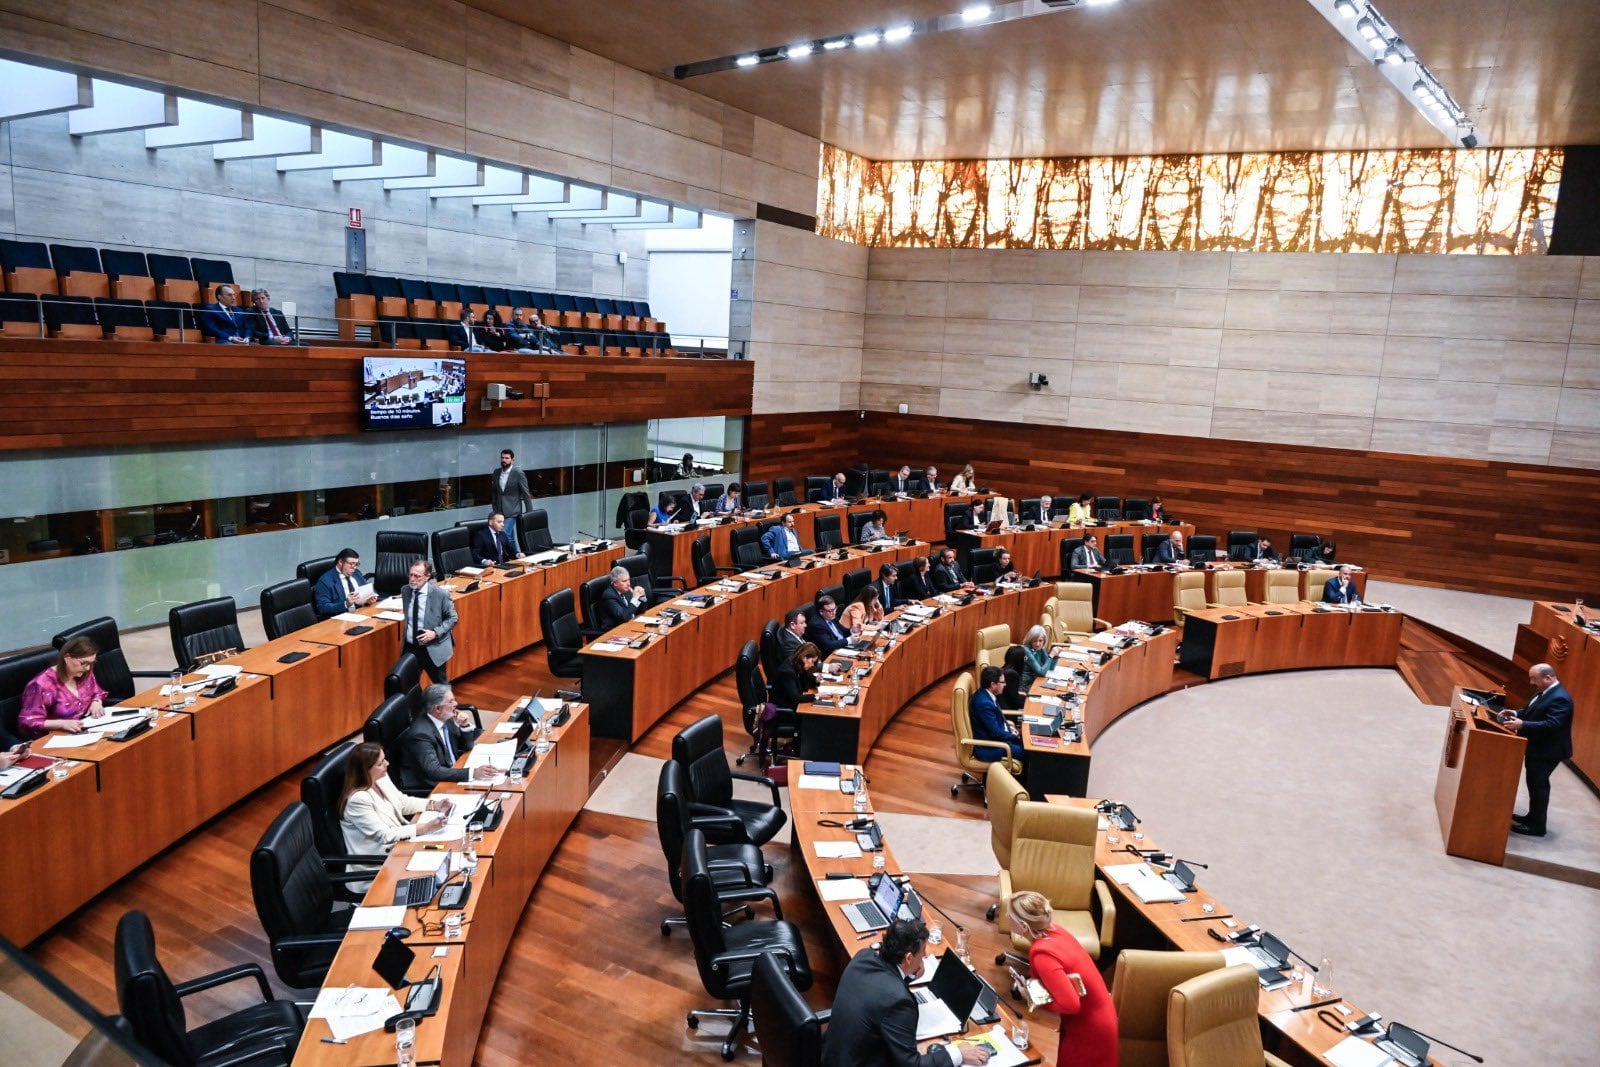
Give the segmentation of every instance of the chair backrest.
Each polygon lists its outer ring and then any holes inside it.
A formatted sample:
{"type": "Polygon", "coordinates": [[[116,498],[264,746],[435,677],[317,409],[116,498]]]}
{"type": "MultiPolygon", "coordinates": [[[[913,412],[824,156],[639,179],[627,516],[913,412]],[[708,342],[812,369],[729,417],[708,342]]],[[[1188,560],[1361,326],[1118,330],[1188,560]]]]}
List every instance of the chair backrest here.
{"type": "Polygon", "coordinates": [[[554,549],[554,543],[549,530],[548,512],[543,509],[529,509],[515,517],[517,540],[518,545],[526,554],[554,549]]]}
{"type": "Polygon", "coordinates": [[[833,493],[831,476],[823,475],[806,475],[804,483],[807,502],[815,502],[830,498],[833,493]]]}
{"type": "Polygon", "coordinates": [[[1059,574],[1064,575],[1072,574],[1072,566],[1071,561],[1074,554],[1083,544],[1085,539],[1081,537],[1071,537],[1061,540],[1059,550],[1059,574]]]}
{"type": "Polygon", "coordinates": [[[1175,986],[1169,994],[1167,1020],[1168,1061],[1171,1067],[1214,1067],[1225,1064],[1254,1064],[1264,1061],[1258,1013],[1260,1004],[1259,980],[1255,968],[1247,963],[1202,973],[1175,986]]]}
{"type": "Polygon", "coordinates": [[[736,684],[747,733],[753,733],[756,722],[754,716],[767,701],[768,695],[766,683],[761,669],[759,645],[755,640],[747,640],[742,645],[736,659],[735,668],[736,684]]]}
{"type": "Polygon", "coordinates": [[[107,615],[60,632],[52,638],[52,648],[59,649],[72,639],[81,636],[90,638],[98,649],[94,671],[97,680],[113,702],[120,702],[132,696],[136,688],[132,673],[120,644],[120,637],[115,620],[107,615]]]}
{"type": "Polygon", "coordinates": [[[143,911],[133,910],[124,914],[117,924],[114,942],[114,971],[119,1014],[127,1021],[135,1040],[146,1050],[164,1063],[185,1067],[196,1062],[194,1050],[188,1038],[185,1012],[176,989],[157,957],[152,925],[143,911]]]}
{"type": "Polygon", "coordinates": [[[404,650],[398,657],[384,681],[385,696],[403,696],[412,702],[413,710],[420,710],[420,693],[422,673],[422,664],[420,658],[414,653],[404,650]]]}
{"type": "Polygon", "coordinates": [[[624,493],[619,500],[616,512],[614,526],[619,529],[625,528],[628,516],[635,510],[642,508],[649,510],[649,497],[647,493],[639,491],[624,493]]]}
{"type": "Polygon", "coordinates": [[[853,512],[847,516],[848,543],[857,544],[862,541],[861,530],[872,518],[872,512],[868,511],[853,512]]]}
{"type": "Polygon", "coordinates": [[[639,553],[627,555],[619,558],[616,565],[624,567],[629,573],[633,586],[645,589],[647,598],[655,594],[651,558],[647,549],[639,553]]]}
{"type": "Polygon", "coordinates": [[[1118,1041],[1118,1062],[1121,1067],[1168,1067],[1167,1018],[1171,989],[1195,976],[1224,966],[1221,952],[1183,952],[1124,949],[1118,954],[1111,990],[1111,997],[1117,1019],[1118,1041]]]}
{"type": "Polygon", "coordinates": [[[14,737],[18,732],[18,720],[23,694],[29,682],[44,670],[54,666],[58,656],[57,649],[47,648],[0,658],[0,724],[14,737]]]}
{"type": "Polygon", "coordinates": [[[1093,634],[1093,587],[1087,582],[1056,582],[1055,611],[1059,639],[1068,634],[1093,634]]]}
{"type": "Polygon", "coordinates": [[[1215,603],[1230,606],[1240,606],[1247,603],[1246,588],[1246,576],[1242,571],[1234,570],[1217,571],[1214,577],[1215,585],[1215,603]]]}
{"type": "Polygon", "coordinates": [[[451,527],[434,531],[431,536],[433,561],[437,575],[443,578],[464,567],[473,566],[474,562],[470,547],[471,531],[465,527],[451,527]]]}
{"type": "Polygon", "coordinates": [[[295,802],[287,806],[262,835],[252,853],[250,863],[252,893],[259,920],[273,946],[274,963],[280,978],[288,985],[298,988],[320,983],[322,975],[310,973],[298,966],[299,954],[280,952],[279,940],[323,931],[334,904],[333,887],[316,848],[310,812],[302,802],[295,802]]]}
{"type": "Polygon", "coordinates": [[[981,676],[982,669],[986,666],[1003,667],[1004,656],[1011,643],[1011,633],[1009,624],[997,624],[981,628],[975,633],[974,670],[975,676],[981,676]]]}
{"type": "Polygon", "coordinates": [[[767,481],[748,481],[744,485],[743,501],[746,507],[754,509],[765,508],[770,501],[767,481]]]}
{"type": "Polygon", "coordinates": [[[991,825],[991,845],[1000,868],[1009,870],[1016,804],[1027,799],[1027,791],[1005,765],[1005,761],[1000,761],[990,766],[985,781],[985,799],[987,812],[991,825]]]}
{"type": "Polygon", "coordinates": [[[716,565],[711,548],[711,539],[709,535],[700,535],[695,537],[691,545],[691,558],[695,574],[696,584],[700,586],[717,579],[716,565]]]}
{"type": "Polygon", "coordinates": [[[1000,552],[999,548],[974,548],[968,553],[965,570],[975,583],[984,584],[994,581],[998,576],[998,567],[997,562],[1000,552]]]}
{"type": "Polygon", "coordinates": [[[580,601],[583,613],[583,625],[591,629],[598,628],[596,604],[612,581],[608,573],[585,580],[579,587],[580,601]]]}
{"type": "Polygon", "coordinates": [[[540,605],[540,622],[551,672],[563,677],[581,677],[582,665],[579,656],[583,643],[581,629],[575,610],[575,599],[571,588],[558,589],[544,598],[540,605]]]}
{"type": "Polygon", "coordinates": [[[1142,563],[1154,563],[1156,559],[1156,554],[1161,544],[1170,538],[1169,534],[1152,531],[1140,534],[1140,551],[1142,563]]]}
{"type": "Polygon", "coordinates": [[[668,871],[669,882],[676,900],[684,901],[680,876],[684,848],[684,835],[693,822],[687,785],[682,767],[670,759],[663,763],[658,780],[656,813],[659,840],[668,871]]]}
{"type": "Polygon", "coordinates": [[[1311,568],[1303,572],[1301,586],[1301,600],[1321,601],[1323,597],[1323,591],[1328,581],[1337,577],[1338,572],[1332,569],[1324,568],[1311,568]]]}
{"type": "Polygon", "coordinates": [[[816,548],[821,549],[832,549],[840,547],[843,543],[840,527],[840,517],[836,514],[830,515],[817,515],[814,520],[816,548]]]}
{"type": "Polygon", "coordinates": [[[1322,544],[1322,539],[1319,535],[1295,533],[1291,535],[1288,550],[1288,555],[1297,561],[1312,562],[1319,558],[1322,544]]]}
{"type": "Polygon", "coordinates": [[[1033,890],[1045,895],[1056,909],[1085,911],[1090,905],[1095,871],[1094,854],[1097,836],[1097,816],[1092,808],[1071,808],[1021,799],[1015,806],[1009,870],[1014,891],[1033,890]]]}
{"type": "Polygon", "coordinates": [[[973,524],[973,513],[971,504],[963,501],[945,502],[943,509],[944,517],[944,527],[946,531],[971,528],[973,524]]]}
{"type": "Polygon", "coordinates": [[[1205,573],[1198,571],[1185,571],[1174,576],[1173,590],[1174,604],[1174,621],[1181,621],[1184,613],[1203,610],[1207,604],[1205,593],[1205,573]]]}
{"type": "Polygon", "coordinates": [[[199,656],[231,649],[243,651],[246,647],[238,625],[236,604],[232,597],[219,597],[174,607],[169,612],[169,627],[176,665],[185,670],[192,670],[199,656]]]}
{"type": "Polygon", "coordinates": [[[381,531],[375,537],[375,555],[371,575],[376,592],[385,596],[396,595],[407,582],[407,575],[412,564],[428,556],[427,533],[409,531],[381,531]]]}
{"type": "Polygon", "coordinates": [[[760,544],[761,530],[760,526],[736,528],[730,535],[730,548],[735,564],[741,568],[748,569],[759,566],[763,561],[763,552],[760,544]]]}
{"type": "Polygon", "coordinates": [[[790,478],[778,478],[773,481],[774,503],[779,507],[786,507],[793,506],[798,502],[796,498],[794,480],[790,478]]]}
{"type": "Polygon", "coordinates": [[[1123,518],[1121,498],[1114,496],[1097,496],[1094,500],[1095,517],[1101,521],[1116,521],[1123,518]]]}
{"type": "Polygon", "coordinates": [[[781,958],[773,953],[763,953],[757,958],[752,974],[749,996],[749,1005],[753,1029],[761,1050],[763,1067],[816,1067],[821,1063],[822,1043],[822,1022],[792,982],[781,958]]]}
{"type": "Polygon", "coordinates": [[[1297,570],[1280,568],[1267,571],[1266,575],[1265,604],[1283,604],[1299,602],[1300,597],[1300,576],[1297,570]]]}
{"type": "Polygon", "coordinates": [[[1108,561],[1124,565],[1129,565],[1135,562],[1134,551],[1134,534],[1109,534],[1104,539],[1104,555],[1108,561]]]}
{"type": "Polygon", "coordinates": [[[851,599],[863,588],[870,584],[872,580],[872,572],[866,568],[859,568],[847,572],[843,575],[842,584],[845,597],[851,599]]]}
{"type": "Polygon", "coordinates": [[[318,620],[313,604],[313,595],[311,583],[301,577],[264,587],[260,595],[261,621],[268,638],[274,640],[287,634],[315,624],[318,620]]]}
{"type": "Polygon", "coordinates": [[[760,636],[760,651],[763,668],[768,677],[772,677],[779,667],[781,656],[777,640],[777,636],[781,623],[776,619],[769,619],[763,626],[760,636]]]}
{"type": "Polygon", "coordinates": [[[683,768],[692,801],[725,808],[732,799],[732,779],[723,745],[722,721],[716,714],[710,714],[684,728],[671,740],[671,758],[683,768]]]}
{"type": "Polygon", "coordinates": [[[1122,518],[1127,521],[1142,521],[1150,518],[1150,502],[1148,498],[1125,498],[1122,503],[1122,518]]]}
{"type": "Polygon", "coordinates": [[[1045,517],[1041,515],[1042,497],[1036,497],[1019,499],[1018,520],[1024,523],[1033,523],[1044,521],[1045,517]]]}
{"type": "Polygon", "coordinates": [[[689,828],[685,833],[679,874],[682,903],[698,970],[705,990],[718,999],[731,999],[746,988],[746,981],[731,982],[730,974],[748,975],[748,971],[719,964],[718,959],[726,950],[722,909],[710,872],[704,831],[689,828]]]}
{"type": "Polygon", "coordinates": [[[345,776],[347,763],[356,743],[350,741],[339,744],[327,752],[301,781],[301,799],[311,815],[313,836],[319,853],[325,856],[341,855],[348,852],[337,807],[345,776]]]}
{"type": "MultiPolygon", "coordinates": [[[[970,715],[970,700],[973,691],[974,677],[971,672],[963,671],[959,676],[951,691],[951,717],[953,738],[974,738],[970,715]]],[[[965,770],[981,774],[986,772],[990,765],[985,761],[976,758],[973,751],[957,745],[956,752],[958,764],[965,770]]]]}
{"type": "Polygon", "coordinates": [[[1192,565],[1199,566],[1215,562],[1217,538],[1211,535],[1196,535],[1188,539],[1187,546],[1187,556],[1192,565]]]}
{"type": "Polygon", "coordinates": [[[383,747],[390,763],[399,766],[399,739],[412,722],[414,704],[405,692],[386,696],[369,717],[363,727],[363,740],[379,744],[383,747]]]}
{"type": "Polygon", "coordinates": [[[333,556],[327,556],[305,561],[297,565],[296,572],[296,577],[305,580],[314,587],[323,574],[334,567],[337,557],[333,556]]]}
{"type": "Polygon", "coordinates": [[[887,495],[891,479],[889,471],[885,469],[870,469],[867,474],[866,485],[866,495],[879,497],[887,495]]]}
{"type": "Polygon", "coordinates": [[[1232,561],[1241,561],[1248,560],[1251,555],[1251,551],[1259,540],[1259,535],[1253,531],[1230,531],[1227,543],[1227,558],[1232,561]]]}
{"type": "Polygon", "coordinates": [[[476,536],[478,531],[482,529],[486,529],[488,525],[487,519],[478,519],[474,520],[467,520],[459,521],[454,525],[465,529],[468,533],[470,546],[470,539],[476,536]]]}

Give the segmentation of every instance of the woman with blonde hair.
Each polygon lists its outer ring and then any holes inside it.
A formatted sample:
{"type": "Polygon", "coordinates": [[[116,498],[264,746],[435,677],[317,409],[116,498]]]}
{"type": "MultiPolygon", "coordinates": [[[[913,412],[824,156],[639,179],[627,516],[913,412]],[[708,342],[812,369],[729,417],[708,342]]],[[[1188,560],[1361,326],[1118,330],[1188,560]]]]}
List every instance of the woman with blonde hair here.
{"type": "Polygon", "coordinates": [[[949,488],[952,493],[971,493],[977,491],[976,478],[973,466],[969,462],[963,469],[952,481],[949,488]]]}
{"type": "Polygon", "coordinates": [[[1077,938],[1055,922],[1049,899],[1036,892],[1026,891],[1011,896],[1008,910],[1012,931],[1030,941],[1029,958],[1032,982],[1016,981],[1017,992],[1030,1004],[1061,1015],[1060,1036],[1056,1061],[1057,1067],[1116,1067],[1118,1060],[1117,1022],[1110,995],[1095,964],[1077,938]]]}
{"type": "Polygon", "coordinates": [[[863,624],[880,622],[885,617],[877,587],[869,584],[861,589],[854,600],[846,607],[840,617],[839,625],[847,632],[859,637],[863,624]]]}

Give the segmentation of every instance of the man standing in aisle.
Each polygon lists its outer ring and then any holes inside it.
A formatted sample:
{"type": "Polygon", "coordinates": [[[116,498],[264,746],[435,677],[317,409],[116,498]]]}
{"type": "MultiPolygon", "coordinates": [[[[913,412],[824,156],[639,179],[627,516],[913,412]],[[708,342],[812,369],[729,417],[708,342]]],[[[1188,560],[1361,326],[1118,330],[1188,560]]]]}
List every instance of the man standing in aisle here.
{"type": "Polygon", "coordinates": [[[514,465],[515,454],[511,449],[503,449],[500,454],[500,466],[492,473],[491,514],[497,513],[505,517],[507,535],[513,548],[521,552],[516,530],[516,517],[526,509],[531,509],[533,500],[525,474],[514,465]]]}
{"type": "Polygon", "coordinates": [[[450,635],[459,620],[450,592],[432,581],[434,571],[431,561],[420,559],[412,563],[408,575],[408,585],[402,588],[401,593],[404,632],[402,649],[416,654],[431,681],[441,684],[449,683],[447,664],[453,653],[453,641],[450,635]]]}
{"type": "Polygon", "coordinates": [[[1513,816],[1512,832],[1527,836],[1545,837],[1550,793],[1550,778],[1558,764],[1572,756],[1572,719],[1575,705],[1550,664],[1540,663],[1529,668],[1529,681],[1535,693],[1523,710],[1506,713],[1502,722],[1527,740],[1525,755],[1525,776],[1529,800],[1528,813],[1513,816]]]}

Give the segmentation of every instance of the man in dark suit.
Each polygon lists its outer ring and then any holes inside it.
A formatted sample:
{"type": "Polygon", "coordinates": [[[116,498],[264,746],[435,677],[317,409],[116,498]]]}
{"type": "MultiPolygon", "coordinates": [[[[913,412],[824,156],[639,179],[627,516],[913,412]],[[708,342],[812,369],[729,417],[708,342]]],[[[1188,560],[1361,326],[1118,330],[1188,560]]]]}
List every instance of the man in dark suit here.
{"type": "Polygon", "coordinates": [[[453,766],[460,755],[472,747],[479,735],[469,714],[459,709],[450,686],[442,684],[432,684],[424,692],[425,713],[414,720],[402,734],[398,745],[399,753],[395,768],[396,785],[405,793],[424,796],[442,782],[465,782],[475,778],[491,778],[499,772],[486,764],[473,771],[453,766]]]}
{"type": "Polygon", "coordinates": [[[796,608],[790,610],[784,617],[783,624],[777,634],[777,643],[781,658],[785,660],[789,660],[805,641],[805,636],[808,626],[808,615],[804,609],[796,608]]]}
{"type": "Polygon", "coordinates": [[[877,588],[881,605],[885,613],[892,611],[899,603],[899,598],[895,592],[895,587],[898,581],[899,570],[896,564],[886,563],[880,566],[878,579],[873,583],[877,588]]]}
{"type": "Polygon", "coordinates": [[[974,586],[962,572],[956,558],[956,551],[951,548],[946,548],[941,551],[939,561],[932,567],[931,580],[935,591],[939,593],[948,593],[971,590],[974,586]]]}
{"type": "Polygon", "coordinates": [[[999,742],[1007,747],[978,747],[973,752],[977,759],[991,761],[1002,759],[1008,754],[1019,761],[1023,758],[1023,744],[1019,734],[1008,724],[1002,712],[999,699],[1006,686],[1005,674],[1001,668],[991,665],[983,668],[979,680],[979,687],[969,700],[969,715],[975,739],[999,742]]]}
{"type": "Polygon", "coordinates": [[[824,1036],[821,1060],[822,1067],[951,1067],[956,1064],[985,1064],[989,1058],[989,1049],[969,1044],[937,1044],[919,1054],[916,1039],[918,1007],[908,983],[921,977],[925,967],[926,926],[919,920],[896,920],[892,922],[876,949],[868,948],[856,954],[841,974],[834,999],[832,1015],[824,1036]]]}
{"type": "Polygon", "coordinates": [[[1539,663],[1529,668],[1529,681],[1535,693],[1523,710],[1507,713],[1501,721],[1528,740],[1525,751],[1525,777],[1529,799],[1527,814],[1513,816],[1512,832],[1535,837],[1545,836],[1550,793],[1550,778],[1558,764],[1572,756],[1572,719],[1575,705],[1550,664],[1539,663]]]}
{"type": "Polygon", "coordinates": [[[340,550],[333,566],[319,578],[314,588],[314,607],[319,617],[328,618],[358,607],[376,603],[376,594],[358,596],[358,591],[371,581],[359,571],[359,554],[352,548],[347,547],[340,550]]]}
{"type": "Polygon", "coordinates": [[[613,567],[610,573],[611,583],[595,601],[596,625],[603,631],[608,631],[635,617],[643,606],[646,597],[645,589],[632,586],[631,573],[621,565],[613,567]]]}
{"type": "Polygon", "coordinates": [[[465,352],[485,352],[489,350],[485,345],[484,336],[476,323],[475,314],[470,307],[463,307],[458,324],[451,326],[448,331],[448,341],[451,346],[465,352]]]}
{"type": "Polygon", "coordinates": [[[491,475],[491,510],[506,517],[509,523],[507,533],[513,547],[519,547],[515,527],[515,518],[533,506],[533,498],[524,472],[514,465],[515,455],[511,449],[503,449],[500,453],[500,465],[491,475]]]}
{"type": "Polygon", "coordinates": [[[1187,561],[1181,532],[1174,530],[1169,538],[1158,546],[1155,558],[1155,563],[1166,565],[1175,564],[1187,561]]]}
{"type": "Polygon", "coordinates": [[[1106,561],[1098,547],[1096,535],[1091,533],[1086,536],[1078,547],[1073,551],[1070,562],[1072,569],[1097,568],[1104,568],[1106,561]]]}
{"type": "Polygon", "coordinates": [[[822,595],[815,600],[815,611],[805,629],[804,638],[817,646],[824,658],[830,655],[847,644],[850,635],[837,624],[838,606],[832,596],[822,595]]]}
{"type": "Polygon", "coordinates": [[[486,526],[475,533],[472,540],[472,554],[484,566],[501,564],[518,557],[519,553],[506,528],[506,520],[503,514],[495,512],[490,517],[486,526]]]}
{"type": "Polygon", "coordinates": [[[403,622],[403,649],[417,655],[432,682],[443,684],[448,682],[447,665],[453,653],[452,631],[459,621],[449,591],[432,581],[434,572],[431,561],[420,559],[412,563],[408,573],[408,583],[401,591],[403,622]]]}
{"type": "Polygon", "coordinates": [[[1341,566],[1336,575],[1325,583],[1323,597],[1324,603],[1356,605],[1362,603],[1359,591],[1353,580],[1350,566],[1341,566]]]}
{"type": "Polygon", "coordinates": [[[252,340],[255,344],[278,345],[294,345],[297,340],[282,312],[278,309],[271,307],[269,292],[263,288],[256,288],[251,293],[252,306],[251,317],[252,340]]]}
{"type": "Polygon", "coordinates": [[[891,481],[890,489],[895,495],[903,497],[913,491],[914,487],[909,466],[903,464],[891,481]]]}
{"type": "Polygon", "coordinates": [[[1264,561],[1276,563],[1282,563],[1280,554],[1273,548],[1268,537],[1262,536],[1253,547],[1249,556],[1250,561],[1264,561]]]}
{"type": "Polygon", "coordinates": [[[237,307],[238,296],[236,288],[229,283],[217,286],[215,302],[203,306],[197,313],[198,325],[203,337],[218,343],[233,344],[250,344],[252,336],[250,314],[237,307]]]}
{"type": "Polygon", "coordinates": [[[924,484],[924,488],[931,493],[937,493],[942,491],[942,487],[938,481],[938,474],[936,466],[930,465],[925,470],[923,478],[924,484]]]}

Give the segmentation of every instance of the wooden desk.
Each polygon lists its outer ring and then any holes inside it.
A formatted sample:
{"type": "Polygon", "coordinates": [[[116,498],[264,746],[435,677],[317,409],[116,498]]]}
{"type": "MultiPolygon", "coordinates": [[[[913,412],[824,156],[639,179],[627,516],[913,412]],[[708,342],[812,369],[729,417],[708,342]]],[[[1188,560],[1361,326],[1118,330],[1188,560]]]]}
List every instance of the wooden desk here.
{"type": "Polygon", "coordinates": [[[1446,853],[1503,866],[1527,741],[1465,701],[1459,685],[1454,691],[1436,782],[1435,801],[1446,853]]]}
{"type": "Polygon", "coordinates": [[[1071,580],[1088,582],[1093,588],[1094,616],[1114,626],[1129,620],[1168,621],[1173,618],[1173,572],[1162,569],[1138,569],[1109,574],[1100,571],[1078,570],[1072,573],[1071,580]]]}
{"type": "Polygon", "coordinates": [[[1060,555],[1062,541],[1080,539],[1091,534],[1097,536],[1103,553],[1106,537],[1113,535],[1133,535],[1136,558],[1142,559],[1142,537],[1153,536],[1164,539],[1174,531],[1182,532],[1186,543],[1195,531],[1192,524],[1115,523],[1091,526],[1067,526],[1063,519],[1059,524],[1038,525],[1031,531],[1017,525],[992,534],[974,530],[952,532],[946,540],[960,552],[963,566],[970,568],[967,562],[971,550],[978,548],[1007,548],[1012,552],[1014,569],[1026,577],[1038,572],[1045,576],[1055,576],[1063,572],[1060,555]]]}
{"type": "Polygon", "coordinates": [[[1179,657],[1183,669],[1213,679],[1277,670],[1331,667],[1395,666],[1404,614],[1374,609],[1351,611],[1304,602],[1285,604],[1209,608],[1187,613],[1179,657]]]}
{"type": "MultiPolygon", "coordinates": [[[[4,869],[26,879],[26,890],[7,892],[4,908],[0,908],[0,934],[19,946],[27,943],[88,901],[120,875],[114,872],[113,857],[104,849],[93,821],[99,810],[96,763],[78,762],[63,780],[50,779],[34,791],[16,800],[0,801],[0,860],[4,869]]],[[[47,752],[35,742],[38,755],[47,752]]]]}
{"type": "MultiPolygon", "coordinates": [[[[1569,764],[1593,786],[1600,789],[1600,635],[1592,628],[1580,628],[1575,621],[1574,604],[1541,601],[1534,604],[1529,625],[1519,629],[1518,652],[1524,648],[1524,630],[1542,639],[1525,663],[1521,654],[1514,659],[1513,676],[1506,681],[1506,689],[1512,706],[1520,705],[1527,693],[1526,668],[1536,662],[1547,662],[1554,666],[1576,709],[1572,726],[1573,756],[1569,764]]],[[[1600,608],[1585,604],[1584,614],[1591,623],[1600,618],[1600,608]]]]}
{"type": "MultiPolygon", "coordinates": [[[[1245,563],[1224,561],[1206,569],[1206,597],[1208,602],[1217,602],[1217,576],[1225,572],[1242,571],[1245,577],[1245,596],[1250,603],[1264,603],[1266,596],[1266,575],[1275,568],[1256,566],[1245,563]]],[[[1311,590],[1308,584],[1311,575],[1317,571],[1337,572],[1333,569],[1319,566],[1300,574],[1299,589],[1301,598],[1310,601],[1321,601],[1323,591],[1321,587],[1311,590]]],[[[1367,576],[1364,571],[1353,571],[1352,581],[1365,600],[1367,576]]]]}

